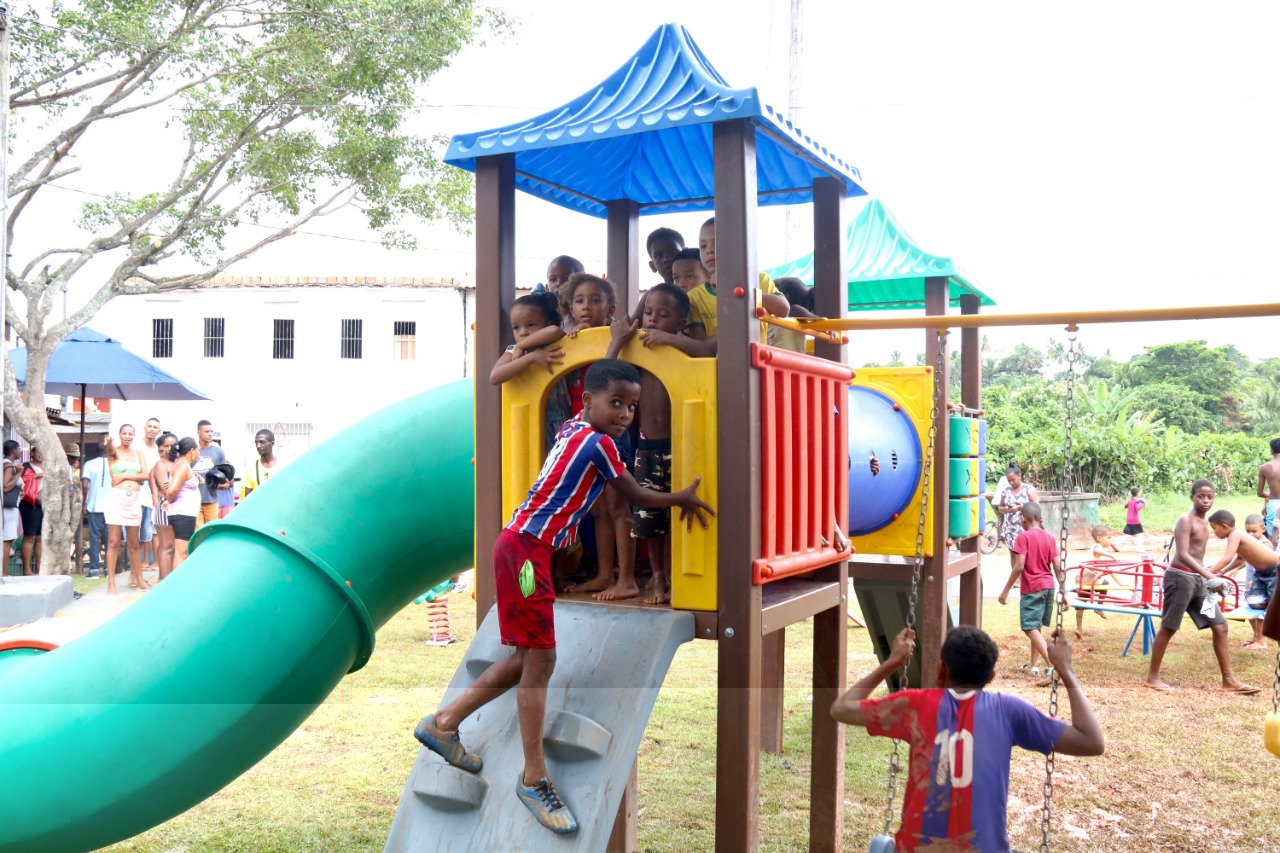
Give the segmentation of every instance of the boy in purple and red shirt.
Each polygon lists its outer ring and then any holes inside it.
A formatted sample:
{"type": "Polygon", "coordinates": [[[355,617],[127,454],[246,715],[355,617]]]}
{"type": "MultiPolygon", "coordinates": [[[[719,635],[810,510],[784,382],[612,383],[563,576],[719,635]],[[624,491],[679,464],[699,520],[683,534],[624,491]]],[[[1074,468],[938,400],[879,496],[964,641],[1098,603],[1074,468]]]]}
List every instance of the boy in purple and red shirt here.
{"type": "Polygon", "coordinates": [[[466,752],[460,741],[457,725],[481,707],[519,684],[517,706],[525,763],[517,779],[516,794],[542,825],[560,834],[576,831],[577,823],[548,778],[542,738],[547,686],[555,664],[554,591],[551,574],[552,553],[575,543],[578,524],[609,481],[631,505],[651,507],[680,507],[691,528],[694,516],[706,526],[702,513],[715,514],[695,493],[700,477],[680,492],[663,493],[641,488],[626,469],[615,443],[632,423],[640,393],[640,376],[634,366],[612,358],[595,362],[585,373],[582,414],[564,423],[535,483],[498,538],[493,551],[498,618],[503,645],[515,646],[515,654],[494,663],[450,703],[422,720],[415,729],[415,738],[450,764],[475,773],[483,767],[480,756],[466,752]]]}
{"type": "Polygon", "coordinates": [[[1071,666],[1071,648],[1064,634],[1056,631],[1049,653],[1070,699],[1072,724],[1051,718],[1018,697],[983,690],[993,678],[999,650],[989,636],[978,628],[963,626],[953,629],[944,641],[936,678],[938,688],[905,690],[877,700],[867,699],[879,684],[903,666],[914,651],[914,632],[904,628],[896,637],[888,659],[833,703],[831,713],[839,721],[865,727],[870,735],[904,739],[909,745],[909,762],[900,829],[894,839],[896,851],[933,850],[1007,853],[1010,848],[1006,830],[1010,755],[1014,746],[1046,754],[1050,752],[1086,756],[1102,755],[1105,745],[1103,734],[1071,666]]]}

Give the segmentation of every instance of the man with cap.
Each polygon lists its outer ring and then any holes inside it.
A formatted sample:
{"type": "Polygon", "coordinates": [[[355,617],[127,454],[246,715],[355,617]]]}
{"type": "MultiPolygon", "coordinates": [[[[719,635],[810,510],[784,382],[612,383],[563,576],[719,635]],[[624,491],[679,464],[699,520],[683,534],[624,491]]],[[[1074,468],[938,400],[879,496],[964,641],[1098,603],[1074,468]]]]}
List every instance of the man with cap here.
{"type": "Polygon", "coordinates": [[[98,577],[103,573],[102,548],[106,540],[105,511],[108,505],[112,479],[106,455],[100,455],[82,465],[81,478],[84,516],[87,520],[88,532],[89,577],[98,577]]]}

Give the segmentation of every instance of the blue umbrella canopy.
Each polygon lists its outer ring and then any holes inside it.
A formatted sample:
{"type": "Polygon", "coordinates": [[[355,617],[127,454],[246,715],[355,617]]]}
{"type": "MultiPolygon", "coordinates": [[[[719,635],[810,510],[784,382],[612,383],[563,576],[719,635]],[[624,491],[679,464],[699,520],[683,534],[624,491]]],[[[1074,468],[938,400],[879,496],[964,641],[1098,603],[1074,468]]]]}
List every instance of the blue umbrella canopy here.
{"type": "MultiPolygon", "coordinates": [[[[126,350],[120,342],[83,326],[69,335],[57,346],[48,365],[45,390],[47,394],[96,397],[126,400],[206,400],[210,398],[142,358],[126,350]]],[[[27,362],[27,348],[18,348],[7,353],[18,380],[18,389],[23,391],[27,362]]]]}

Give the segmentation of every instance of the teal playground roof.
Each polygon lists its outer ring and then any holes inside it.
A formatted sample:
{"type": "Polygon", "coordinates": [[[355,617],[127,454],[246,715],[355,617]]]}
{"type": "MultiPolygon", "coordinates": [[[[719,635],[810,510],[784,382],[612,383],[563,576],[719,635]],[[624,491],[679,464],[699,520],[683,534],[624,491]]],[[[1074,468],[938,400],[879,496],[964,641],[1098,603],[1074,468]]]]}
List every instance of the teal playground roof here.
{"type": "Polygon", "coordinates": [[[660,26],[638,52],[603,82],[569,103],[527,120],[496,129],[453,136],[444,161],[475,172],[477,157],[508,153],[515,154],[516,188],[554,203],[598,217],[606,217],[605,202],[627,198],[639,203],[641,214],[714,209],[712,123],[734,119],[752,119],[756,127],[757,180],[760,206],[811,202],[814,178],[828,176],[843,180],[847,197],[866,195],[859,171],[801,132],[775,108],[763,103],[756,88],[731,88],[714,68],[683,27],[673,23],[660,26]]]}
{"type": "MultiPolygon", "coordinates": [[[[930,254],[921,248],[903,231],[887,208],[877,198],[868,201],[848,228],[847,249],[848,310],[853,311],[892,310],[920,308],[924,306],[925,278],[946,276],[949,281],[949,304],[956,307],[962,294],[978,295],[982,306],[995,305],[991,298],[960,274],[952,258],[930,254]]],[[[771,278],[795,277],[813,286],[813,254],[810,253],[791,262],[766,270],[771,278]]]]}

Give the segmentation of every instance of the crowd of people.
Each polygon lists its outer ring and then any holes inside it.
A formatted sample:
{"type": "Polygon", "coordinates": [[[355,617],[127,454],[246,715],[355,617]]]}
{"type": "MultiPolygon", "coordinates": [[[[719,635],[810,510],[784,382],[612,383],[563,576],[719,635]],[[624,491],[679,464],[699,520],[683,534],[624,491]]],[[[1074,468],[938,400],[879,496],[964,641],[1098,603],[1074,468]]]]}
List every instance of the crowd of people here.
{"type": "MultiPolygon", "coordinates": [[[[1167,648],[1187,616],[1198,630],[1210,630],[1223,693],[1255,696],[1261,689],[1240,681],[1233,672],[1224,605],[1228,586],[1234,583],[1243,593],[1239,602],[1249,609],[1253,637],[1242,648],[1265,651],[1261,617],[1275,591],[1280,555],[1275,511],[1280,497],[1280,438],[1270,442],[1274,458],[1259,469],[1258,496],[1264,500],[1263,512],[1246,516],[1244,532],[1237,529],[1235,515],[1224,509],[1212,511],[1217,492],[1209,479],[1195,480],[1190,489],[1191,506],[1175,522],[1167,567],[1161,577],[1160,626],[1155,634],[1145,686],[1161,692],[1174,689],[1159,677],[1167,648]],[[1225,542],[1225,554],[1210,566],[1205,553],[1211,536],[1225,542]],[[1243,582],[1234,576],[1244,569],[1243,582]]],[[[1038,678],[1041,686],[1050,684],[1053,676],[1043,632],[1051,623],[1056,607],[1065,607],[1068,591],[1087,604],[1101,604],[1108,595],[1114,604],[1143,605],[1135,588],[1128,591],[1128,602],[1114,601],[1125,596],[1124,590],[1097,590],[1096,581],[1116,577],[1088,564],[1080,568],[1075,590],[1068,590],[1057,580],[1063,577],[1064,562],[1056,538],[1045,530],[1037,490],[1023,481],[1020,467],[1010,464],[992,502],[1001,520],[1001,536],[1010,549],[1011,572],[998,601],[1005,605],[1015,584],[1019,591],[1020,626],[1030,643],[1030,662],[1021,669],[1038,678]]],[[[1146,531],[1140,518],[1146,504],[1138,487],[1132,487],[1125,507],[1126,523],[1123,532],[1141,552],[1146,531]]],[[[1114,561],[1118,550],[1112,540],[1118,535],[1103,524],[1093,526],[1090,561],[1114,561]]],[[[1084,638],[1083,610],[1076,610],[1076,637],[1084,638]]]]}
{"type": "MultiPolygon", "coordinates": [[[[194,438],[163,431],[158,418],[146,420],[140,440],[133,424],[124,424],[103,443],[101,454],[81,465],[79,445],[71,444],[65,450],[72,465],[70,490],[78,495],[87,536],[88,576],[106,575],[108,594],[117,594],[116,577],[122,546],[128,563],[128,587],[149,590],[143,571],[153,567],[162,581],[185,560],[190,539],[199,526],[226,516],[237,502],[236,471],[215,439],[211,421],[200,420],[194,438]]],[[[9,555],[13,542],[22,537],[23,575],[39,574],[44,519],[40,497],[45,481],[40,449],[32,447],[30,461],[20,465],[19,443],[11,440],[4,443],[4,554],[9,555]]],[[[255,435],[256,456],[241,479],[240,498],[258,488],[283,466],[275,452],[275,434],[264,428],[255,435]]]]}

